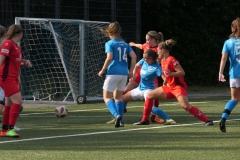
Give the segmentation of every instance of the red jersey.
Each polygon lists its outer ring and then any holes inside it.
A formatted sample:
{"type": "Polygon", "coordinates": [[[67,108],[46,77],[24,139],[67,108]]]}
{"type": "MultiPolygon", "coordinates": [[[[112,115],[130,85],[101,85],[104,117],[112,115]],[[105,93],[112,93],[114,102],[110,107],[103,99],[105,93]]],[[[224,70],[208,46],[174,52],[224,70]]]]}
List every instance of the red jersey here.
{"type": "Polygon", "coordinates": [[[169,56],[166,60],[162,59],[161,62],[162,70],[166,78],[168,85],[170,88],[174,88],[174,87],[179,85],[185,88],[186,89],[187,89],[187,85],[185,81],[183,76],[179,77],[168,76],[166,71],[164,70],[168,69],[172,72],[175,72],[175,70],[174,70],[177,64],[179,64],[178,60],[173,57],[174,56],[169,56]]]}
{"type": "Polygon", "coordinates": [[[1,81],[5,81],[7,79],[17,79],[19,75],[22,58],[22,54],[20,48],[12,39],[8,39],[3,43],[1,48],[0,51],[0,55],[2,55],[6,56],[6,57],[2,64],[0,68],[0,79],[1,81]]]}
{"type": "Polygon", "coordinates": [[[142,45],[142,50],[145,51],[148,49],[150,49],[156,52],[158,52],[158,45],[154,46],[155,47],[150,47],[149,44],[146,43],[142,45]]]}

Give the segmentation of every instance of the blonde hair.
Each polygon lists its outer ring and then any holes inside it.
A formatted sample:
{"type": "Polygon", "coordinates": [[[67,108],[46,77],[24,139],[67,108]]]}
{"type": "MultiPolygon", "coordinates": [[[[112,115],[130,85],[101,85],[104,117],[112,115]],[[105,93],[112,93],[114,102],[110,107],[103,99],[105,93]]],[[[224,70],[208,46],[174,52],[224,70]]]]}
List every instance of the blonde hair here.
{"type": "Polygon", "coordinates": [[[237,17],[232,23],[231,26],[233,28],[233,32],[230,34],[229,38],[233,37],[234,36],[240,37],[240,18],[237,17]]]}
{"type": "Polygon", "coordinates": [[[114,23],[110,23],[108,27],[106,29],[102,29],[101,27],[100,31],[106,36],[111,36],[115,38],[121,38],[121,35],[120,35],[122,31],[121,28],[120,24],[117,22],[112,22],[114,23]]]}
{"type": "Polygon", "coordinates": [[[164,42],[159,43],[158,47],[161,49],[165,49],[170,51],[172,48],[176,43],[177,42],[172,39],[169,39],[164,42]]]}

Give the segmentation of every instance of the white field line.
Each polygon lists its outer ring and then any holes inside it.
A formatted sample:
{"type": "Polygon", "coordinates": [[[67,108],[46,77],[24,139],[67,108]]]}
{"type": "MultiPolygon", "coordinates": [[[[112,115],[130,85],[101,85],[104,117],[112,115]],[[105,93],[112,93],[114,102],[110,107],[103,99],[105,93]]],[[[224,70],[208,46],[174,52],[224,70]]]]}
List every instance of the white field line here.
{"type": "MultiPolygon", "coordinates": [[[[167,125],[154,127],[142,128],[138,128],[123,130],[110,131],[98,132],[86,133],[82,134],[64,135],[57,136],[43,137],[36,138],[22,139],[13,140],[5,141],[0,142],[0,144],[12,143],[17,142],[22,142],[31,141],[42,140],[49,139],[62,138],[73,137],[86,136],[93,135],[106,134],[120,132],[126,132],[135,131],[144,130],[157,129],[161,128],[176,127],[187,126],[201,124],[205,124],[202,122],[198,123],[183,124],[171,125],[167,125]]],[[[50,113],[52,114],[54,112],[47,112],[43,113],[37,113],[25,114],[21,114],[21,116],[38,115],[42,115],[50,113]]],[[[95,110],[105,110],[108,108],[103,108],[101,109],[80,110],[76,110],[70,112],[94,111],[95,110]]],[[[140,108],[143,106],[133,106],[131,107],[127,107],[130,108],[140,108]]],[[[209,103],[209,101],[207,102],[207,101],[205,102],[191,102],[191,104],[195,103],[209,103]]],[[[174,103],[170,104],[162,104],[162,106],[165,105],[177,105],[177,103],[174,103]]],[[[227,121],[236,121],[240,120],[240,119],[232,119],[230,120],[227,121]]],[[[215,121],[213,122],[217,122],[219,121],[215,121]]]]}
{"type": "MultiPolygon", "coordinates": [[[[153,127],[142,128],[138,128],[122,130],[109,131],[99,132],[86,133],[80,134],[64,135],[57,136],[41,137],[37,138],[21,139],[5,141],[0,142],[0,144],[12,143],[17,142],[24,142],[29,141],[44,140],[48,139],[63,138],[74,137],[87,136],[92,135],[107,134],[114,133],[127,132],[143,130],[157,129],[162,128],[176,127],[187,126],[202,124],[205,124],[202,122],[200,123],[192,123],[186,124],[172,125],[168,125],[153,127]]],[[[240,119],[230,119],[232,120],[227,120],[230,121],[239,121],[240,119]]],[[[208,127],[212,127],[210,126],[205,126],[208,127]]],[[[213,122],[217,122],[219,121],[215,121],[213,122]]]]}

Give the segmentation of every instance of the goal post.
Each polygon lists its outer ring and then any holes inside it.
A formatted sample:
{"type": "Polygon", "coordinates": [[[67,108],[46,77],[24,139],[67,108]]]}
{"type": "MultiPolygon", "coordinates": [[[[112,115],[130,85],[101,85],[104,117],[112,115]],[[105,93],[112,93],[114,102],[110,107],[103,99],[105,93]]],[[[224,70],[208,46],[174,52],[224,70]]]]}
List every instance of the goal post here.
{"type": "Polygon", "coordinates": [[[102,92],[103,78],[99,78],[97,74],[101,68],[105,60],[105,42],[109,40],[109,38],[104,36],[99,29],[102,28],[106,28],[109,24],[109,22],[88,21],[81,20],[61,19],[33,18],[15,17],[15,23],[21,25],[23,29],[23,37],[20,43],[20,46],[23,54],[23,58],[30,60],[33,66],[33,68],[21,67],[21,83],[20,87],[23,99],[29,100],[30,99],[36,101],[56,101],[69,102],[84,103],[89,100],[97,100],[102,99],[102,92]]]}

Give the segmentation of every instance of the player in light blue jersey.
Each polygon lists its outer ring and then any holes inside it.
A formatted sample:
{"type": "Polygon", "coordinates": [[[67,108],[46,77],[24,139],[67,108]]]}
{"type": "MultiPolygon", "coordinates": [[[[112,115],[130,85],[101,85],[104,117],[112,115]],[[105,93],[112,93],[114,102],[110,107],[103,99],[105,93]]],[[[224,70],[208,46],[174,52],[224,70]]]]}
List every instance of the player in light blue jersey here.
{"type": "Polygon", "coordinates": [[[121,123],[121,117],[123,117],[124,108],[122,100],[122,92],[124,89],[126,85],[128,77],[128,75],[130,79],[133,75],[133,69],[135,65],[136,61],[136,55],[128,43],[121,39],[121,28],[119,23],[117,22],[112,22],[114,23],[110,23],[106,30],[102,29],[101,28],[102,33],[109,37],[110,39],[105,45],[105,52],[107,55],[106,59],[103,66],[101,70],[99,71],[98,76],[102,77],[103,73],[104,75],[105,70],[107,70],[106,77],[103,87],[103,98],[106,105],[113,116],[116,120],[115,123],[115,127],[119,127],[124,125],[122,124],[121,123]],[[128,56],[132,57],[131,58],[131,64],[129,72],[128,70],[128,56]],[[114,100],[112,98],[113,96],[114,100]]]}
{"type": "MultiPolygon", "coordinates": [[[[123,95],[123,100],[125,106],[127,102],[132,100],[145,99],[148,93],[156,88],[154,81],[157,76],[161,76],[162,74],[162,70],[157,60],[158,58],[158,54],[154,51],[150,49],[147,49],[143,54],[143,59],[140,60],[135,66],[133,73],[136,73],[134,72],[138,71],[138,67],[141,67],[140,74],[141,79],[138,87],[130,91],[123,95]]],[[[170,120],[169,116],[164,112],[160,109],[156,107],[152,107],[158,109],[158,112],[154,114],[156,114],[160,117],[165,119],[166,120],[170,120]]],[[[140,122],[134,123],[134,125],[148,125],[149,123],[149,121],[145,121],[144,123],[140,122]]],[[[123,117],[122,120],[123,122],[123,117]]]]}
{"type": "Polygon", "coordinates": [[[232,33],[229,37],[229,39],[225,41],[222,51],[222,56],[220,64],[219,75],[219,81],[224,82],[226,81],[224,77],[223,73],[228,56],[229,58],[230,63],[229,74],[230,83],[231,95],[231,100],[227,102],[223,111],[222,116],[219,123],[220,129],[222,132],[226,132],[226,129],[225,124],[230,114],[237,104],[240,98],[240,18],[236,18],[232,23],[231,25],[231,29],[232,33]]]}

